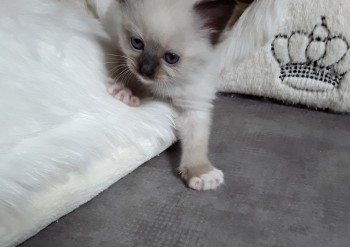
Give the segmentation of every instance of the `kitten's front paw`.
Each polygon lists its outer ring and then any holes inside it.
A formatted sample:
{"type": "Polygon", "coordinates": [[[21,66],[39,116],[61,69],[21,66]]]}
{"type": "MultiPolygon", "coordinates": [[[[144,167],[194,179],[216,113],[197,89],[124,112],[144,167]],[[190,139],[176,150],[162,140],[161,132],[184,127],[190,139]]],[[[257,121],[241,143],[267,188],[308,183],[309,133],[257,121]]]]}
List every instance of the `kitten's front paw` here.
{"type": "Polygon", "coordinates": [[[135,107],[139,105],[140,103],[140,99],[136,96],[132,94],[131,90],[126,87],[121,83],[112,79],[108,79],[107,84],[108,82],[108,91],[111,95],[119,100],[124,103],[130,106],[135,107]]]}
{"type": "Polygon", "coordinates": [[[199,191],[211,190],[215,189],[221,185],[224,181],[224,175],[222,171],[210,165],[199,165],[195,166],[185,166],[180,168],[181,173],[183,178],[187,181],[188,186],[193,189],[199,191]]]}

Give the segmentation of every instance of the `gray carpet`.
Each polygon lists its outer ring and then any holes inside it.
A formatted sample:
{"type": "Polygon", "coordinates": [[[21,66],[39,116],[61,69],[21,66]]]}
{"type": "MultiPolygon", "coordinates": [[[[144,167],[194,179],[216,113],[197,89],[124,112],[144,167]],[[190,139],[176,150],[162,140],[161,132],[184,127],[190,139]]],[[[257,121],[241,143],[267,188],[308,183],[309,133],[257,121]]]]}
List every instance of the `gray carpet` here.
{"type": "Polygon", "coordinates": [[[25,247],[114,246],[194,246],[253,246],[344,247],[350,247],[350,117],[282,105],[249,98],[221,96],[217,101],[211,141],[211,161],[225,172],[225,185],[216,191],[200,193],[187,189],[177,176],[174,170],[178,162],[180,150],[178,143],[159,156],[153,159],[85,205],[54,223],[20,246],[25,247]]]}

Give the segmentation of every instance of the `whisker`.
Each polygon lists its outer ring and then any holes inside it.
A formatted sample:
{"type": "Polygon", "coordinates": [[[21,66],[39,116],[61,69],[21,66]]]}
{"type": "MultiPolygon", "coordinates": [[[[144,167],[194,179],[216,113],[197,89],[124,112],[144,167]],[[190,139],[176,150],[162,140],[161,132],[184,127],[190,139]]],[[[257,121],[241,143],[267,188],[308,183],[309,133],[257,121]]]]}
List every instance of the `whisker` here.
{"type": "Polygon", "coordinates": [[[129,71],[128,67],[127,69],[126,67],[122,72],[117,75],[116,78],[123,83],[124,83],[124,80],[125,76],[129,71]]]}
{"type": "Polygon", "coordinates": [[[117,73],[118,72],[113,73],[117,75],[115,76],[119,78],[117,79],[120,79],[120,76],[121,78],[124,73],[125,73],[126,69],[127,68],[121,68],[121,70],[117,73]]]}
{"type": "Polygon", "coordinates": [[[116,73],[121,70],[127,67],[125,66],[116,66],[114,67],[108,72],[112,73],[116,73]]]}
{"type": "Polygon", "coordinates": [[[110,56],[114,58],[120,58],[127,59],[131,61],[133,61],[131,58],[123,55],[113,54],[107,54],[105,55],[110,56]]]}

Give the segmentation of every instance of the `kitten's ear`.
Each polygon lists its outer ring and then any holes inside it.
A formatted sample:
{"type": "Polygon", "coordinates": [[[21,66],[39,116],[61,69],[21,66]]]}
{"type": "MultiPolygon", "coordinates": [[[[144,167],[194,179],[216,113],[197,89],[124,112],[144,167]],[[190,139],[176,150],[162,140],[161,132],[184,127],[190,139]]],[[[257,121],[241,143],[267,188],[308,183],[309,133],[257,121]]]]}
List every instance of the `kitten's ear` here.
{"type": "Polygon", "coordinates": [[[210,36],[212,44],[216,44],[219,40],[220,35],[225,28],[230,18],[236,5],[236,0],[206,0],[196,4],[194,7],[195,12],[204,20],[204,24],[205,28],[209,28],[212,31],[210,36]]]}

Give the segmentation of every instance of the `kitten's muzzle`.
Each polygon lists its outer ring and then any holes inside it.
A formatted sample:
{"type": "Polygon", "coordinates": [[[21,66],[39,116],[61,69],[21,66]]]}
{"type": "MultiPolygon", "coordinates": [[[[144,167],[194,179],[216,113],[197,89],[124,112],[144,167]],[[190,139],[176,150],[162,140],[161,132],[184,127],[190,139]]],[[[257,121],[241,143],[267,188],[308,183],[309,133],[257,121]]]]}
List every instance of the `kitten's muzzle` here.
{"type": "Polygon", "coordinates": [[[149,54],[145,54],[141,56],[139,60],[139,73],[147,78],[154,78],[159,66],[159,60],[157,56],[147,55],[149,54]]]}

